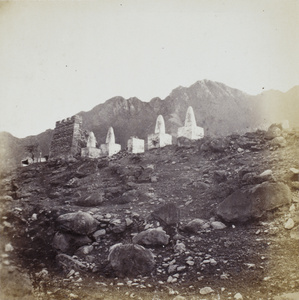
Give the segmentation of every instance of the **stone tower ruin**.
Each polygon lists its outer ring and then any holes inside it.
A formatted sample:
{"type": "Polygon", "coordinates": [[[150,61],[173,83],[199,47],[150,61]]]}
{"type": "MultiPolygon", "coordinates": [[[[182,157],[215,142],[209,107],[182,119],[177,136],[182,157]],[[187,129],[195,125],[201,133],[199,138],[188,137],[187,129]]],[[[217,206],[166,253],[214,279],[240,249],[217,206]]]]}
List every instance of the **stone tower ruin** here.
{"type": "Polygon", "coordinates": [[[57,121],[56,124],[53,135],[50,148],[49,159],[59,158],[66,159],[73,157],[81,153],[81,149],[84,143],[84,137],[82,129],[82,117],[76,115],[61,121],[57,121]]]}

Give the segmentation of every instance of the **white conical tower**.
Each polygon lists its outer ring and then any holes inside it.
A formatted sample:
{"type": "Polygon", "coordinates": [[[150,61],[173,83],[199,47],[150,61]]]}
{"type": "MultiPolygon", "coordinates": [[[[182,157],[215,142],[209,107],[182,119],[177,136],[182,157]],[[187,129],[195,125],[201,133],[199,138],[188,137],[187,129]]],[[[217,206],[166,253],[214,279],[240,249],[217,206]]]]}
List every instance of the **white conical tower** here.
{"type": "Polygon", "coordinates": [[[109,127],[106,139],[106,144],[115,144],[115,137],[113,127],[109,127]]]}
{"type": "Polygon", "coordinates": [[[171,145],[172,143],[172,136],[168,134],[165,133],[165,124],[164,119],[162,115],[159,115],[157,118],[155,128],[155,133],[153,134],[148,135],[148,149],[157,148],[163,147],[167,145],[171,145]]]}
{"type": "Polygon", "coordinates": [[[93,132],[90,132],[87,141],[87,145],[86,147],[81,149],[81,155],[82,157],[97,158],[102,156],[102,152],[101,149],[96,148],[96,144],[97,142],[95,136],[93,132]]]}
{"type": "Polygon", "coordinates": [[[185,126],[183,127],[179,127],[178,130],[178,138],[180,137],[184,137],[192,140],[196,140],[200,139],[204,137],[204,129],[200,127],[197,126],[193,109],[191,106],[189,106],[186,115],[185,122],[185,126]]]}
{"type": "Polygon", "coordinates": [[[185,123],[185,127],[196,127],[196,122],[194,112],[192,107],[190,106],[189,106],[186,114],[185,123]]]}
{"type": "Polygon", "coordinates": [[[101,145],[100,148],[102,151],[103,156],[111,156],[117,153],[121,150],[121,145],[115,143],[115,138],[114,131],[112,127],[109,127],[106,139],[106,143],[101,145]]]}
{"type": "Polygon", "coordinates": [[[165,124],[164,119],[162,115],[160,115],[157,117],[155,129],[155,133],[165,134],[165,124]]]}
{"type": "Polygon", "coordinates": [[[89,134],[87,142],[87,147],[90,148],[95,148],[96,146],[96,139],[94,133],[91,131],[89,134]]]}

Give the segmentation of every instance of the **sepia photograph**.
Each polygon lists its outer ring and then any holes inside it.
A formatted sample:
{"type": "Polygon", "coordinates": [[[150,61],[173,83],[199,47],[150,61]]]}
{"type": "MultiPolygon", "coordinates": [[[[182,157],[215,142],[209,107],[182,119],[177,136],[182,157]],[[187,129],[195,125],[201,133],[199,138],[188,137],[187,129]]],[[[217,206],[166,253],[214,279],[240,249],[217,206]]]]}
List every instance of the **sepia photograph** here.
{"type": "Polygon", "coordinates": [[[0,2],[0,300],[299,300],[299,15],[299,0],[76,0],[4,1],[0,2]]]}

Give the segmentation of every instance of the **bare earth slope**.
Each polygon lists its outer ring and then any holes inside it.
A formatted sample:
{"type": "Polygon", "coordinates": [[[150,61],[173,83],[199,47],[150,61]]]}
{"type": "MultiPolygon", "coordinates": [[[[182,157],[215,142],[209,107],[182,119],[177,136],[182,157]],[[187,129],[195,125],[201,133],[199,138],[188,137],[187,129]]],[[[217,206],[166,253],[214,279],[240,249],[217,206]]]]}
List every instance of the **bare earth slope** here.
{"type": "Polygon", "coordinates": [[[2,299],[204,299],[277,299],[282,293],[299,293],[298,224],[298,179],[290,169],[299,169],[298,161],[299,131],[286,131],[282,134],[286,142],[284,148],[273,144],[272,140],[265,139],[266,133],[262,131],[241,135],[234,135],[223,138],[205,138],[197,142],[183,141],[185,146],[173,146],[152,150],[140,155],[132,155],[123,151],[114,157],[91,160],[78,158],[68,162],[54,161],[18,169],[1,181],[1,236],[2,242],[1,271],[2,299]],[[235,191],[255,188],[262,183],[284,183],[291,189],[291,203],[264,213],[262,217],[245,223],[225,222],[225,229],[215,229],[212,225],[214,221],[224,221],[216,215],[219,204],[235,191]],[[134,235],[148,228],[157,228],[161,225],[169,236],[169,243],[144,246],[155,254],[155,267],[149,274],[140,276],[120,276],[111,266],[108,260],[109,248],[117,243],[130,244],[134,235]],[[97,230],[102,230],[97,238],[93,233],[78,236],[66,231],[66,223],[63,228],[56,218],[67,213],[80,211],[87,212],[98,222],[97,230]],[[179,223],[175,226],[165,224],[162,219],[155,218],[166,204],[174,204],[180,211],[179,223]],[[185,225],[195,219],[201,219],[205,225],[195,230],[185,225]],[[292,229],[286,229],[285,224],[291,218],[294,223],[292,229]],[[258,176],[266,170],[271,170],[270,175],[258,176]],[[72,240],[64,241],[60,236],[71,236],[72,240]]]}

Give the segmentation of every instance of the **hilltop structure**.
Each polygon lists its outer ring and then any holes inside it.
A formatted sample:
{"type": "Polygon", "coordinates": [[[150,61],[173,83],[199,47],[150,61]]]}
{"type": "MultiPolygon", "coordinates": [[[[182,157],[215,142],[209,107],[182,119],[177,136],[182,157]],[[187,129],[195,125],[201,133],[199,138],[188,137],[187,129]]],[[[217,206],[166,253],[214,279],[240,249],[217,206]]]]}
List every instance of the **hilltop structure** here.
{"type": "MultiPolygon", "coordinates": [[[[56,126],[54,132],[50,148],[50,152],[49,159],[61,158],[66,159],[79,155],[90,158],[97,158],[105,156],[111,156],[118,153],[121,149],[121,145],[115,143],[115,137],[113,127],[109,127],[105,144],[101,144],[99,148],[97,148],[97,142],[94,133],[90,132],[87,140],[82,128],[82,118],[77,115],[70,118],[56,122],[56,126]]],[[[164,119],[162,115],[159,115],[156,120],[155,131],[153,134],[148,135],[147,146],[148,149],[157,148],[161,148],[172,144],[172,136],[166,133],[164,119]]],[[[191,105],[186,112],[185,126],[178,129],[178,137],[185,137],[192,140],[203,138],[204,134],[204,129],[200,127],[196,126],[195,116],[191,105]]],[[[129,153],[143,153],[145,150],[145,141],[136,137],[132,137],[128,140],[127,147],[129,153]]]]}
{"type": "Polygon", "coordinates": [[[127,144],[127,148],[128,152],[133,153],[142,153],[146,150],[144,150],[145,146],[145,141],[136,137],[132,137],[128,140],[127,144]]]}
{"type": "Polygon", "coordinates": [[[96,148],[96,140],[95,136],[93,132],[90,132],[87,141],[87,147],[81,149],[81,155],[82,157],[97,158],[103,155],[101,149],[96,148]]]}
{"type": "Polygon", "coordinates": [[[165,146],[173,144],[172,143],[172,136],[168,134],[165,133],[165,124],[164,119],[162,115],[159,115],[157,118],[155,129],[155,133],[153,134],[148,135],[148,149],[165,147],[165,146]]]}
{"type": "Polygon", "coordinates": [[[82,129],[82,117],[76,115],[61,121],[57,121],[54,131],[51,143],[49,155],[49,159],[58,158],[67,159],[75,156],[81,153],[81,149],[85,142],[85,138],[82,129]]]}
{"type": "Polygon", "coordinates": [[[194,112],[192,107],[190,106],[189,106],[186,114],[185,123],[184,127],[179,127],[178,130],[178,138],[181,137],[185,137],[191,140],[196,140],[200,139],[204,137],[204,130],[202,127],[198,127],[196,124],[196,122],[194,112]]]}
{"type": "Polygon", "coordinates": [[[106,139],[106,143],[105,144],[101,144],[100,147],[103,156],[111,156],[117,153],[121,150],[121,145],[115,143],[115,138],[114,131],[112,127],[109,127],[106,139]]]}

